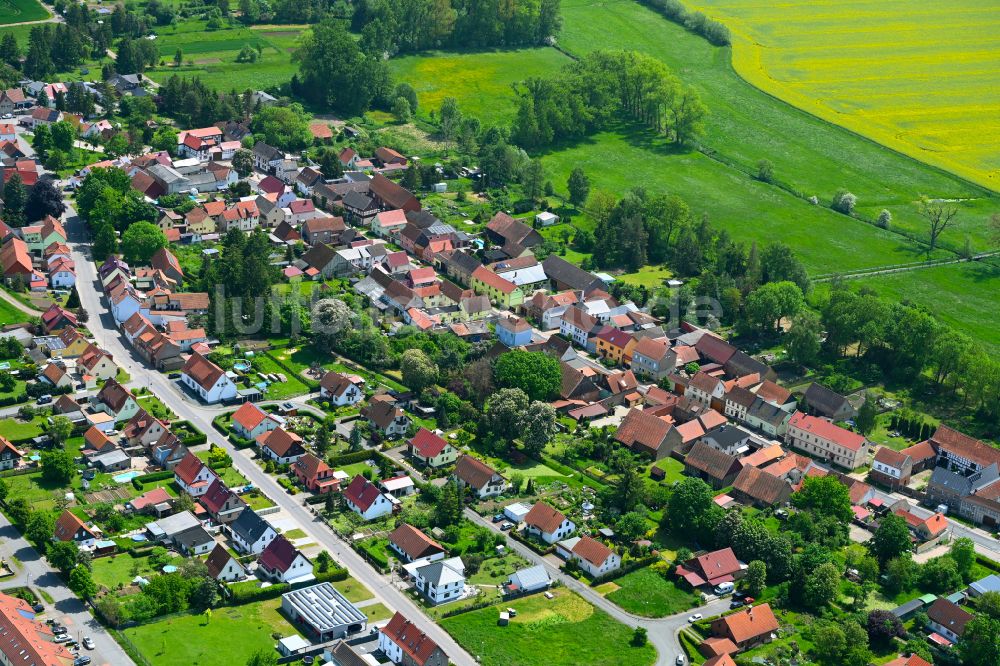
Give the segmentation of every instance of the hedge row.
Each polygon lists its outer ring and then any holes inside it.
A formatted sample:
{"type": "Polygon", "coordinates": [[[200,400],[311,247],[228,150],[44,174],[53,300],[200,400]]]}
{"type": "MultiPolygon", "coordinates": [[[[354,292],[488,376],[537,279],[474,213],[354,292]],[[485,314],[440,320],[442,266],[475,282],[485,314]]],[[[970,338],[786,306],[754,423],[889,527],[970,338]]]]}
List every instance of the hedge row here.
{"type": "Polygon", "coordinates": [[[379,451],[371,450],[363,450],[349,453],[330,458],[328,462],[331,468],[335,468],[365,461],[369,459],[384,460],[396,467],[396,463],[379,451]]]}
{"type": "Polygon", "coordinates": [[[22,403],[28,401],[29,397],[26,392],[20,394],[7,396],[3,398],[0,398],[0,406],[9,406],[22,403]]]}
{"type": "MultiPolygon", "coordinates": [[[[242,584],[227,587],[229,594],[229,605],[238,605],[277,598],[289,591],[304,586],[300,585],[293,586],[286,583],[278,583],[265,588],[252,587],[249,585],[241,586],[242,584]]],[[[333,568],[324,573],[317,573],[314,580],[304,585],[311,585],[323,582],[331,582],[345,580],[348,576],[347,569],[333,568]]]]}
{"type": "Polygon", "coordinates": [[[239,450],[242,450],[254,447],[256,445],[256,441],[243,438],[235,434],[230,434],[227,438],[230,443],[239,450]]]}
{"type": "Polygon", "coordinates": [[[526,545],[538,554],[542,556],[548,555],[555,552],[555,545],[543,549],[535,542],[522,536],[519,531],[514,530],[507,532],[510,537],[526,545]]]}
{"type": "Polygon", "coordinates": [[[601,584],[621,577],[636,570],[653,564],[662,559],[658,556],[654,555],[650,555],[642,558],[631,560],[621,565],[618,569],[593,579],[589,585],[596,586],[601,584]]]}

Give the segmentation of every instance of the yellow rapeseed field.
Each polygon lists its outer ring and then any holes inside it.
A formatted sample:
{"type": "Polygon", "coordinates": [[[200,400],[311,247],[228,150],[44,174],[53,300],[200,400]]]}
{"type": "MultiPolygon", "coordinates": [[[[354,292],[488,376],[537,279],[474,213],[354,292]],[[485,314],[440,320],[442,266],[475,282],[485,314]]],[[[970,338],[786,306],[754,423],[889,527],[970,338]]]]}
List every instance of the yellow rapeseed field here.
{"type": "Polygon", "coordinates": [[[734,65],[739,74],[754,85],[794,105],[911,156],[952,172],[1000,192],[1000,7],[995,0],[953,0],[947,3],[917,0],[689,0],[686,4],[724,22],[733,31],[734,65]]]}

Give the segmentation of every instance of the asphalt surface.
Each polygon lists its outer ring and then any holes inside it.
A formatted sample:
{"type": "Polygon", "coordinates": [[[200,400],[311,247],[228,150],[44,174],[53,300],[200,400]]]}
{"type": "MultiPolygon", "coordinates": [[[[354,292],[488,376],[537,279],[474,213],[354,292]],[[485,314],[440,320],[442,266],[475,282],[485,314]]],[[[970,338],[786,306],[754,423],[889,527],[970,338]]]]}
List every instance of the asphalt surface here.
{"type": "Polygon", "coordinates": [[[178,386],[161,373],[148,369],[124,342],[114,324],[113,317],[104,304],[94,263],[90,259],[84,225],[71,207],[66,214],[66,224],[71,250],[77,269],[77,285],[82,307],[89,313],[88,326],[101,347],[110,352],[118,363],[126,368],[134,382],[148,387],[181,419],[187,419],[207,435],[208,441],[226,450],[232,456],[234,467],[252,483],[263,490],[290,517],[296,521],[312,540],[326,549],[387,606],[404,614],[443,649],[456,666],[471,666],[476,661],[439,626],[426,616],[414,601],[371,567],[318,517],[291,495],[244,454],[236,449],[212,427],[211,419],[219,412],[196,403],[178,386]]]}
{"type": "Polygon", "coordinates": [[[0,581],[0,586],[5,589],[27,585],[36,591],[40,590],[52,598],[53,604],[43,598],[42,602],[45,607],[45,615],[40,619],[52,617],[65,625],[71,637],[82,642],[83,637],[91,637],[96,645],[94,650],[81,649],[79,653],[91,656],[94,665],[113,666],[134,664],[114,639],[91,614],[86,604],[69,589],[55,570],[51,568],[35,549],[4,516],[0,513],[0,555],[15,569],[15,575],[0,581]]]}

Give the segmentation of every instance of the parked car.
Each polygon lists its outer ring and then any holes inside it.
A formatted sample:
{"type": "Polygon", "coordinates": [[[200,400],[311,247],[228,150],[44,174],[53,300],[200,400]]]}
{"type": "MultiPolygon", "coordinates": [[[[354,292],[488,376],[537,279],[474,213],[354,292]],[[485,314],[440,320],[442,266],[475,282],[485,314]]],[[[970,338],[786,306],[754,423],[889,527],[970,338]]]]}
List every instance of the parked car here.
{"type": "Polygon", "coordinates": [[[67,643],[71,640],[69,636],[65,633],[61,633],[54,636],[53,642],[57,644],[67,643]]]}
{"type": "Polygon", "coordinates": [[[180,372],[172,372],[167,375],[168,379],[178,379],[182,376],[180,372]]]}
{"type": "Polygon", "coordinates": [[[36,402],[40,405],[47,404],[52,402],[53,398],[51,394],[43,394],[38,398],[36,402]]]}
{"type": "Polygon", "coordinates": [[[677,655],[675,662],[676,666],[684,666],[685,662],[685,659],[683,655],[677,655]]]}
{"type": "Polygon", "coordinates": [[[500,525],[500,530],[502,531],[506,531],[510,530],[513,526],[513,524],[508,521],[509,522],[505,522],[500,525]]]}
{"type": "Polygon", "coordinates": [[[32,611],[36,613],[40,613],[44,612],[44,607],[41,603],[37,603],[32,606],[32,611]]]}
{"type": "Polygon", "coordinates": [[[498,523],[504,520],[504,515],[502,514],[495,514],[492,518],[492,522],[494,523],[498,523]]]}
{"type": "Polygon", "coordinates": [[[730,604],[729,608],[734,609],[739,608],[745,605],[745,602],[741,599],[733,599],[730,604]]]}
{"type": "Polygon", "coordinates": [[[95,644],[91,637],[88,636],[83,638],[83,645],[86,649],[91,650],[95,649],[95,644]]]}
{"type": "Polygon", "coordinates": [[[688,619],[689,623],[693,623],[698,621],[702,619],[704,615],[700,613],[696,613],[688,617],[688,619]]]}
{"type": "Polygon", "coordinates": [[[85,666],[91,663],[91,657],[88,655],[81,655],[76,658],[73,663],[73,666],[85,666]]]}

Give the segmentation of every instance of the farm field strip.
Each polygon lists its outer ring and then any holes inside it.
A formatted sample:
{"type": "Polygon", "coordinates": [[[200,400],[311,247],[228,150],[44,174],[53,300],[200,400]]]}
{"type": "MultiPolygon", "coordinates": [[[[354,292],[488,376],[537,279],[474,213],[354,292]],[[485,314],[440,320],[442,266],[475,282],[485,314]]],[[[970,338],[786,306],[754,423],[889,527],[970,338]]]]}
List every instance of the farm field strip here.
{"type": "Polygon", "coordinates": [[[910,0],[887,4],[866,0],[849,0],[845,2],[802,2],[776,5],[749,0],[694,0],[689,4],[728,24],[734,35],[733,65],[745,80],[792,104],[916,158],[944,168],[994,190],[1000,190],[1000,145],[982,138],[1000,133],[1000,25],[995,4],[984,0],[966,0],[936,5],[910,0]]]}

